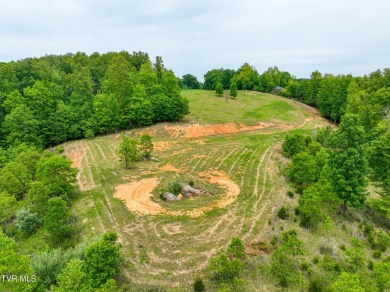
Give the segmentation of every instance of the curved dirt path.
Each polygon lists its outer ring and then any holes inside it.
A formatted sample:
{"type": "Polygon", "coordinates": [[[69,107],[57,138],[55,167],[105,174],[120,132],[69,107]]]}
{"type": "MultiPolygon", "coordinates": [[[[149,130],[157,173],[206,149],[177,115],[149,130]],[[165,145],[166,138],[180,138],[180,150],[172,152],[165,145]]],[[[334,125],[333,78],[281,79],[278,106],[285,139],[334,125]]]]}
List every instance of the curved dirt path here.
{"type": "Polygon", "coordinates": [[[213,183],[220,185],[225,191],[220,199],[206,206],[190,210],[176,211],[172,211],[162,207],[161,205],[153,201],[151,197],[153,196],[152,192],[159,182],[159,178],[146,178],[134,183],[118,185],[114,197],[123,200],[129,210],[142,215],[156,215],[163,214],[177,216],[181,216],[198,217],[216,208],[223,208],[233,203],[236,199],[240,192],[240,188],[236,183],[229,179],[228,175],[222,172],[214,170],[215,171],[199,173],[199,176],[204,178],[213,183]]]}

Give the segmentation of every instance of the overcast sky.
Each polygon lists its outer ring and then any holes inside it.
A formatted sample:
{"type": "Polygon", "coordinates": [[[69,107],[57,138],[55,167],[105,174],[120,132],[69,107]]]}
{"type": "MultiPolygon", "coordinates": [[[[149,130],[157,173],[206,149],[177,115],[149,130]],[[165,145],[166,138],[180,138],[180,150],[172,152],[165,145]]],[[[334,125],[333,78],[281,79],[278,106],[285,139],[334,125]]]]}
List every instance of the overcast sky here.
{"type": "Polygon", "coordinates": [[[96,51],[102,53],[109,51],[145,51],[153,60],[157,54],[162,56],[166,67],[173,70],[178,77],[190,73],[203,80],[203,75],[209,70],[216,68],[238,69],[246,61],[253,66],[261,73],[271,66],[278,66],[280,70],[287,71],[298,77],[308,77],[313,70],[318,70],[335,74],[347,74],[362,75],[376,70],[390,67],[390,0],[242,0],[238,1],[226,0],[155,0],[65,0],[0,0],[0,61],[18,60],[22,58],[81,51],[91,54],[96,51]]]}

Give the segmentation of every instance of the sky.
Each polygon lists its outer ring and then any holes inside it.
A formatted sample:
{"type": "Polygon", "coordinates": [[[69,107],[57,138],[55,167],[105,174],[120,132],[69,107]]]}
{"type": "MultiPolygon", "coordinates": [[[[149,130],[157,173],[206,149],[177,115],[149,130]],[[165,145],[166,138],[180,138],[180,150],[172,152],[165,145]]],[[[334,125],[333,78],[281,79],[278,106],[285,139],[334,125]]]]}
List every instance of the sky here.
{"type": "Polygon", "coordinates": [[[222,68],[235,70],[245,63],[252,65],[261,73],[273,65],[299,78],[309,77],[312,71],[318,70],[323,73],[363,75],[381,69],[390,67],[390,0],[239,0],[155,0],[56,0],[0,0],[0,62],[43,56],[47,54],[63,54],[81,51],[88,54],[122,50],[147,52],[153,61],[156,56],[162,56],[166,68],[173,70],[178,77],[187,74],[194,74],[201,82],[206,71],[222,68]]]}

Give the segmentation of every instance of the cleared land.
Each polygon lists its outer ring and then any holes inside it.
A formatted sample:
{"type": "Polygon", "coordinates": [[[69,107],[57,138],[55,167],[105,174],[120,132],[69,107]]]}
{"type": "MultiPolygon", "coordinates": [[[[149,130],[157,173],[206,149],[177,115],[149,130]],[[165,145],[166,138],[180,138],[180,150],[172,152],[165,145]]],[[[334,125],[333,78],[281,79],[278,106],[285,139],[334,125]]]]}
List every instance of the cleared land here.
{"type": "Polygon", "coordinates": [[[242,91],[236,100],[229,99],[227,104],[223,97],[216,97],[211,91],[186,91],[182,94],[189,99],[191,113],[184,122],[175,124],[163,124],[131,131],[128,135],[137,137],[146,132],[153,136],[155,148],[153,154],[160,162],[145,161],[134,164],[132,169],[126,171],[115,152],[119,141],[117,134],[66,144],[66,152],[79,170],[78,181],[82,193],[74,208],[74,214],[83,219],[83,236],[87,237],[97,232],[116,231],[122,244],[124,263],[122,278],[135,284],[140,289],[149,285],[159,285],[167,287],[180,286],[187,289],[196,275],[208,265],[209,258],[227,245],[233,236],[240,236],[248,246],[254,241],[270,239],[274,233],[267,222],[274,217],[279,207],[285,203],[287,187],[283,177],[279,173],[279,165],[285,161],[280,152],[281,142],[288,131],[300,129],[311,129],[327,124],[314,109],[299,103],[271,95],[242,91]],[[197,187],[207,190],[212,195],[173,203],[162,202],[159,195],[173,179],[194,182],[197,187]]]}

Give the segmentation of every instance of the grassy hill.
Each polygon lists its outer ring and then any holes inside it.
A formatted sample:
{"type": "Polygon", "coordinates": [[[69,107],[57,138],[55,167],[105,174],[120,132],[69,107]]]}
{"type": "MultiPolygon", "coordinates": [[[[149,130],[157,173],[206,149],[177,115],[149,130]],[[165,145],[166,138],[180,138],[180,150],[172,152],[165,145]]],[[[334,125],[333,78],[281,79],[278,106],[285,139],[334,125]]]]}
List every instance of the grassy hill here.
{"type": "MultiPolygon", "coordinates": [[[[125,170],[116,153],[119,138],[118,134],[99,137],[92,140],[82,140],[66,144],[66,153],[74,162],[74,167],[79,167],[78,182],[82,194],[75,204],[73,212],[81,220],[83,237],[89,237],[96,233],[111,230],[117,231],[122,246],[123,266],[120,282],[130,283],[127,289],[137,291],[151,287],[180,287],[187,291],[196,275],[204,274],[210,258],[227,245],[233,236],[239,236],[246,245],[248,253],[259,254],[258,250],[251,250],[254,243],[261,241],[268,242],[283,229],[298,225],[293,220],[283,221],[276,219],[276,213],[283,204],[295,205],[297,201],[286,196],[289,187],[280,171],[286,160],[281,155],[280,149],[283,138],[289,131],[303,131],[327,124],[314,109],[302,104],[276,96],[248,91],[240,91],[236,100],[230,99],[226,103],[224,97],[216,97],[213,92],[198,90],[182,91],[189,103],[191,113],[182,122],[175,124],[162,124],[130,131],[125,134],[137,138],[144,132],[152,135],[155,148],[152,154],[159,161],[146,161],[134,163],[131,169],[125,170]],[[163,202],[158,195],[175,179],[183,181],[193,181],[196,187],[206,189],[211,195],[174,203],[163,202]],[[128,205],[134,210],[130,212],[124,201],[114,197],[118,186],[129,187],[122,196],[129,197],[128,205]],[[227,194],[238,189],[238,193],[227,198],[227,194]],[[151,189],[152,197],[148,197],[147,189],[151,189]]],[[[253,270],[253,274],[247,274],[248,290],[260,284],[267,291],[276,290],[275,283],[253,270]]],[[[305,230],[299,230],[308,240],[304,242],[309,251],[311,247],[310,240],[318,241],[321,235],[310,237],[305,230]]],[[[334,232],[330,240],[342,235],[334,232]]]]}

